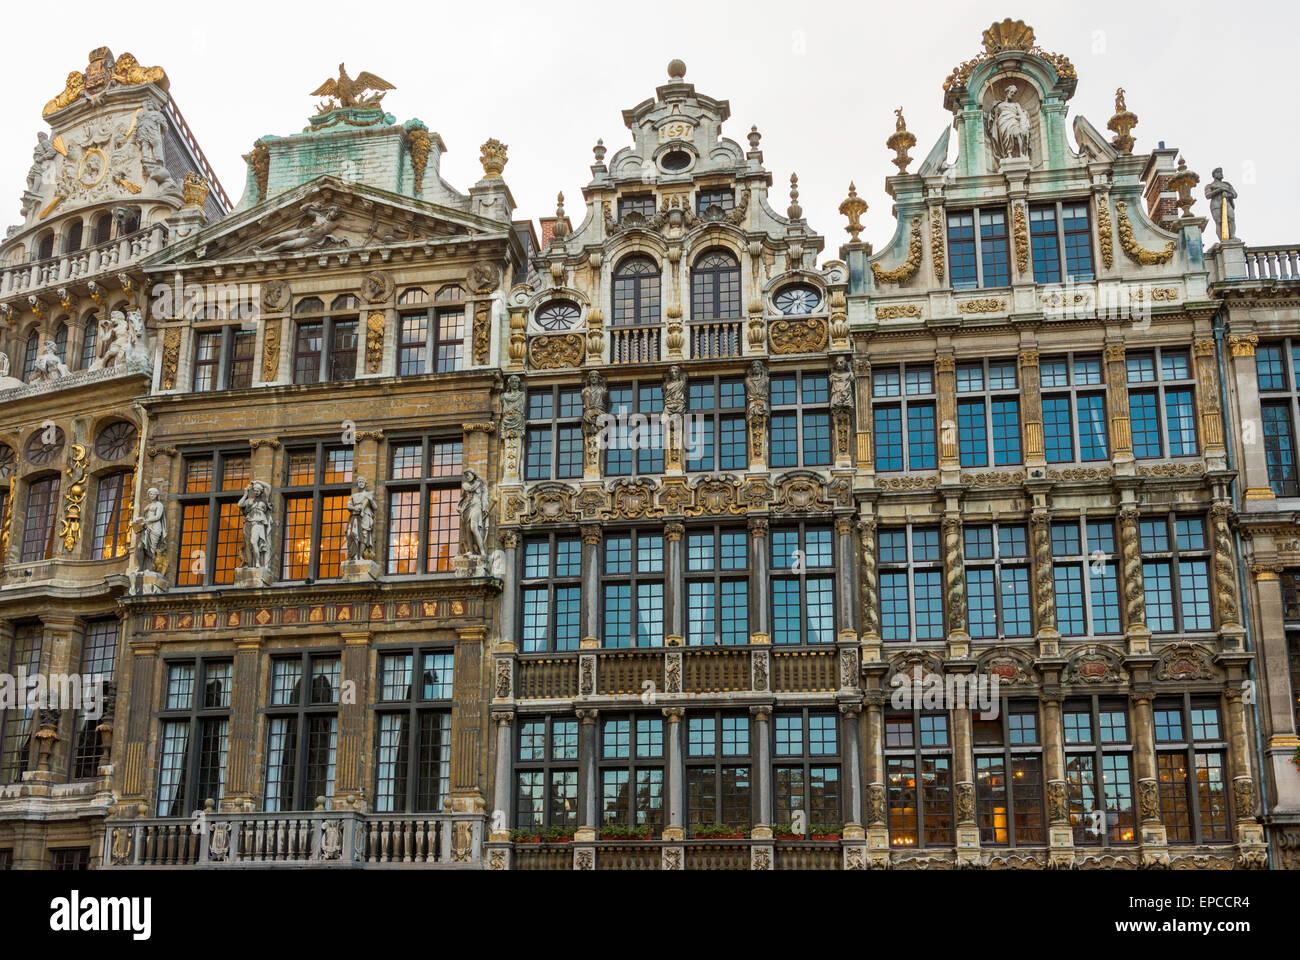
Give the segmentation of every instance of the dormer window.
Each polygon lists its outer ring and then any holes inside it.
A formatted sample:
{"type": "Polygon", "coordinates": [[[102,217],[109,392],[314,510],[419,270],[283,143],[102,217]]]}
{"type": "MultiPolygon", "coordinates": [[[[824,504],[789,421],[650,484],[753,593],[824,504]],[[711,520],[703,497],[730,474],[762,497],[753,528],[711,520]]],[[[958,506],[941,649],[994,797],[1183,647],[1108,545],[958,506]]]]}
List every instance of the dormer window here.
{"type": "Polygon", "coordinates": [[[821,295],[817,289],[807,284],[796,284],[782,288],[775,296],[773,301],[776,308],[782,315],[805,315],[814,312],[819,306],[821,302],[821,295]]]}
{"type": "Polygon", "coordinates": [[[545,305],[536,312],[536,324],[542,329],[550,331],[570,330],[580,317],[580,309],[576,303],[566,300],[555,300],[545,305]]]}
{"type": "Polygon", "coordinates": [[[734,190],[729,188],[705,188],[698,191],[696,201],[696,213],[702,215],[712,207],[717,207],[726,212],[732,211],[735,205],[734,190]]]}
{"type": "Polygon", "coordinates": [[[626,259],[619,264],[614,273],[613,298],[613,324],[617,326],[631,326],[660,323],[660,272],[656,263],[647,256],[634,256],[626,259]]]}
{"type": "Polygon", "coordinates": [[[623,221],[631,214],[636,214],[646,219],[653,217],[656,211],[656,202],[654,194],[643,194],[623,197],[619,201],[619,220],[623,221]]]}

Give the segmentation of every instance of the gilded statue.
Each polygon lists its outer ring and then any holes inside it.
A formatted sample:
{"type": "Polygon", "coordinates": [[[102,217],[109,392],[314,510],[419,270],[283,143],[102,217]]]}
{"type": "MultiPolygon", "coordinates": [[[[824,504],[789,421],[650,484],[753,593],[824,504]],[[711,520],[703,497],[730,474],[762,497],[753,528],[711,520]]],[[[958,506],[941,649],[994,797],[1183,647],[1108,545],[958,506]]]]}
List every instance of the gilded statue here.
{"type": "Polygon", "coordinates": [[[378,106],[387,90],[396,89],[393,85],[371,73],[363,71],[354,79],[347,74],[344,64],[340,62],[338,79],[328,79],[311,95],[331,98],[333,102],[327,102],[323,105],[322,113],[329,109],[346,108],[365,108],[378,106]],[[360,96],[367,90],[375,92],[368,97],[360,96]]]}

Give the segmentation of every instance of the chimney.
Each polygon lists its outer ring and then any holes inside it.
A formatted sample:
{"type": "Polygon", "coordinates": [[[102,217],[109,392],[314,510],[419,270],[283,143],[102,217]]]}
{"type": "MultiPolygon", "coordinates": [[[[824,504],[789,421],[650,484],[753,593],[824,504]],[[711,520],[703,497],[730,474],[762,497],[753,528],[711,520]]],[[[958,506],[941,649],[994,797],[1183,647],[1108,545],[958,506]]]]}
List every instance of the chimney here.
{"type": "Polygon", "coordinates": [[[1145,186],[1143,194],[1148,215],[1152,221],[1163,228],[1171,230],[1178,215],[1175,199],[1178,193],[1168,189],[1167,184],[1176,171],[1177,148],[1167,148],[1164,141],[1160,141],[1159,146],[1151,153],[1142,176],[1145,186]]]}

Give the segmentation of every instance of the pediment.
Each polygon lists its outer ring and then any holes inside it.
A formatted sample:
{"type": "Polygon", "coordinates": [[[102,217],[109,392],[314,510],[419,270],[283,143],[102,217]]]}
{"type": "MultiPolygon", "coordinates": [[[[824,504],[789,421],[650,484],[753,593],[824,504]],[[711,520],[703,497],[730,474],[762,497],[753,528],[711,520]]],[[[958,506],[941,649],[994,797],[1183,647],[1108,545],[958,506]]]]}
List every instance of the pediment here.
{"type": "Polygon", "coordinates": [[[325,176],[276,197],[272,201],[224,218],[163,251],[150,265],[203,265],[271,259],[279,260],[336,253],[422,245],[508,233],[508,226],[460,211],[325,176]]]}

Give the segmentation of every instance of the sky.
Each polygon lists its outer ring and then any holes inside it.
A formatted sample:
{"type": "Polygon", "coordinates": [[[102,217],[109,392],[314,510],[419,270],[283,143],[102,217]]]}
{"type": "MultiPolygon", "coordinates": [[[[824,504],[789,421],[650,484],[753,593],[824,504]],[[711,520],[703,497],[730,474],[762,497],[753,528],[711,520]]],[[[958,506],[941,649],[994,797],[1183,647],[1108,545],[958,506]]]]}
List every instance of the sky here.
{"type": "Polygon", "coordinates": [[[0,152],[0,185],[9,184],[13,206],[0,225],[19,222],[18,207],[44,103],[62,91],[68,71],[84,69],[89,50],[102,45],[167,70],[174,98],[234,203],[245,180],[243,156],[258,136],[299,132],[318,101],[309,94],[344,62],[352,76],[366,69],[395,85],[383,102],[399,123],[418,116],[447,143],[442,176],[463,193],[481,176],[478,146],[492,136],[510,145],[505,177],[517,202],[516,220],[551,215],[560,190],[575,224],[583,218],[581,187],[590,180],[591,147],[602,137],[610,155],[631,141],[620,112],[655,94],[671,58],[683,58],[698,92],[731,102],[724,134],[740,143],[756,123],[773,182],[773,207],[784,213],[790,173],[798,172],[801,204],[811,228],[827,238],[826,261],[848,237],[837,209],[851,179],[869,205],[863,239],[882,249],[895,227],[883,179],[894,170],[886,141],[900,105],[917,140],[913,171],[953,118],[943,107],[942,83],[955,65],[980,53],[982,30],[1008,16],[1033,26],[1040,46],[1071,58],[1079,78],[1069,117],[1082,114],[1104,132],[1118,86],[1125,87],[1128,108],[1139,116],[1135,152],[1149,151],[1160,141],[1180,150],[1202,179],[1193,213],[1209,216],[1201,190],[1217,165],[1238,191],[1237,232],[1250,245],[1300,243],[1300,191],[1293,171],[1299,137],[1287,91],[1293,90],[1300,6],[1269,0],[1239,6],[1198,0],[1054,2],[844,2],[624,0],[620,2],[370,3],[315,1],[311,5],[229,0],[160,16],[166,8],[76,2],[60,4],[56,23],[45,4],[10,4],[3,14],[6,35],[44,39],[7,45],[7,71],[25,82],[11,86],[0,152]]]}

